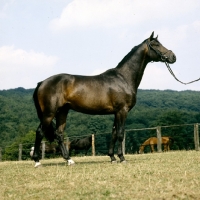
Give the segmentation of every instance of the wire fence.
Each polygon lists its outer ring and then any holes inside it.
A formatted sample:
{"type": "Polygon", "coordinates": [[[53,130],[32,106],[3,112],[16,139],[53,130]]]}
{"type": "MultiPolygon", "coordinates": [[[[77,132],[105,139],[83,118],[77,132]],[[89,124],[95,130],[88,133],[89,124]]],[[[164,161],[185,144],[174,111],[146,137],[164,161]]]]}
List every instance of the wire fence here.
{"type": "MultiPolygon", "coordinates": [[[[161,139],[162,136],[172,136],[175,142],[171,148],[171,149],[175,150],[179,150],[183,149],[188,150],[193,150],[200,151],[199,142],[199,123],[194,124],[185,124],[179,125],[161,126],[148,128],[132,129],[126,129],[123,142],[123,154],[133,154],[137,153],[140,146],[145,140],[151,137],[157,137],[157,147],[156,145],[157,152],[162,152],[162,148],[161,139]],[[180,132],[182,136],[180,139],[180,132]],[[183,138],[187,136],[187,139],[183,138]]],[[[87,155],[91,155],[95,156],[102,155],[107,155],[110,142],[112,136],[110,132],[100,133],[75,136],[65,138],[65,143],[67,148],[69,148],[68,144],[75,139],[79,139],[87,137],[92,134],[92,140],[91,147],[87,155]]],[[[22,143],[24,144],[19,144],[15,146],[11,145],[4,148],[0,147],[0,161],[11,160],[27,160],[31,159],[30,154],[31,149],[34,145],[34,143],[22,143]]],[[[42,141],[41,150],[41,159],[61,156],[61,152],[60,152],[57,143],[50,144],[46,141],[42,141]],[[47,148],[53,150],[47,153],[47,148]]],[[[85,151],[76,151],[71,154],[73,155],[85,155],[85,151]]],[[[151,148],[147,147],[145,152],[149,152],[151,148]]],[[[115,153],[117,148],[116,144],[115,153]]]]}

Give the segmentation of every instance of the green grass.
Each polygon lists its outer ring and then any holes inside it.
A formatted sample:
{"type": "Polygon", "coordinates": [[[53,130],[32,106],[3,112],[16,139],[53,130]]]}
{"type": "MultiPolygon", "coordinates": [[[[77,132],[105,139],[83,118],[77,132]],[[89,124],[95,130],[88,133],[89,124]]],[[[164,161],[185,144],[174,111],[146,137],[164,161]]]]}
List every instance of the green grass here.
{"type": "Polygon", "coordinates": [[[89,157],[74,157],[73,160],[77,163],[73,166],[68,166],[66,162],[61,158],[48,160],[42,160],[42,167],[38,168],[34,168],[34,161],[0,162],[0,199],[11,199],[15,200],[20,199],[43,199],[54,200],[58,199],[73,200],[85,200],[124,199],[124,200],[135,199],[200,199],[200,152],[192,151],[175,151],[177,152],[160,153],[137,155],[126,155],[127,163],[125,164],[120,163],[116,164],[111,164],[108,156],[89,157]]]}

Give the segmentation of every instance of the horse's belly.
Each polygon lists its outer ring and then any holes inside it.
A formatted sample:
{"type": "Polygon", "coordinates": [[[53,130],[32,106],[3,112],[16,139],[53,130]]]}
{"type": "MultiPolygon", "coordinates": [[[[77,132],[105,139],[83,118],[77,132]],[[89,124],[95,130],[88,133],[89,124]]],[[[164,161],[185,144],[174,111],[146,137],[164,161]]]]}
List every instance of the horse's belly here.
{"type": "Polygon", "coordinates": [[[71,92],[68,92],[68,95],[66,95],[66,103],[71,106],[69,107],[72,109],[79,112],[90,114],[111,114],[115,113],[124,108],[127,107],[127,111],[132,103],[132,102],[130,97],[121,93],[120,94],[112,91],[113,92],[106,92],[101,88],[99,87],[95,88],[95,92],[93,87],[91,87],[90,91],[88,88],[71,92]]]}
{"type": "Polygon", "coordinates": [[[108,114],[114,114],[114,113],[113,109],[105,108],[91,108],[93,107],[87,108],[88,109],[81,107],[77,107],[77,106],[75,107],[71,107],[71,109],[73,109],[75,111],[87,114],[101,115],[108,114]]]}
{"type": "Polygon", "coordinates": [[[112,105],[107,104],[103,104],[96,102],[87,102],[84,101],[80,102],[76,102],[70,103],[70,108],[78,112],[80,112],[88,114],[112,114],[114,113],[114,109],[113,109],[112,105]]]}

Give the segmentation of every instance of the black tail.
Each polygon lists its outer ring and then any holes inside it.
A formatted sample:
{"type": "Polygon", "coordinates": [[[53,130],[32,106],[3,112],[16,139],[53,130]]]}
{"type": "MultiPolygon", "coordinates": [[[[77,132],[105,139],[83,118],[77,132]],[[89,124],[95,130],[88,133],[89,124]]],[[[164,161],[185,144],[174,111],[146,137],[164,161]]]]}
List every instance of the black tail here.
{"type": "MultiPolygon", "coordinates": [[[[37,130],[41,129],[42,125],[41,127],[42,123],[42,112],[38,101],[38,97],[37,95],[38,89],[42,83],[43,82],[39,82],[37,86],[34,91],[33,96],[33,98],[34,102],[38,117],[39,118],[41,123],[40,124],[38,128],[40,128],[37,130]]],[[[45,134],[46,139],[50,141],[51,142],[53,142],[55,138],[54,131],[55,133],[56,127],[56,126],[54,122],[52,121],[48,128],[47,129],[44,134],[45,134]]]]}
{"type": "Polygon", "coordinates": [[[42,114],[41,109],[39,104],[37,95],[38,89],[40,86],[42,82],[39,82],[37,85],[37,86],[34,91],[33,96],[33,98],[34,102],[38,117],[40,120],[41,122],[42,118],[42,114]]]}
{"type": "Polygon", "coordinates": [[[173,145],[174,141],[175,140],[171,137],[169,137],[169,141],[170,145],[173,145]]]}

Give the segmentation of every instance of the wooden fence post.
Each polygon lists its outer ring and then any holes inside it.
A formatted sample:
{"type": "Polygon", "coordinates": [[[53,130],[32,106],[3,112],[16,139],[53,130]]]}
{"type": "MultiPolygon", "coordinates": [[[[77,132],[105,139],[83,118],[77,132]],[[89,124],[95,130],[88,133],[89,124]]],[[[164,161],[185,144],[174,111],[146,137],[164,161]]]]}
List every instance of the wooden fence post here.
{"type": "Polygon", "coordinates": [[[95,156],[95,138],[93,133],[92,136],[92,156],[95,156]]]}
{"type": "Polygon", "coordinates": [[[157,152],[160,152],[158,153],[162,152],[161,141],[161,128],[159,125],[156,130],[157,132],[157,152]]]}
{"type": "Polygon", "coordinates": [[[19,144],[19,153],[18,160],[21,161],[22,159],[22,144],[19,144]]]}
{"type": "Polygon", "coordinates": [[[124,138],[122,144],[122,150],[124,156],[125,154],[125,142],[126,136],[126,132],[124,130],[124,138]]]}
{"type": "Polygon", "coordinates": [[[199,149],[199,126],[197,122],[195,125],[194,123],[194,138],[195,150],[198,151],[199,151],[200,147],[199,149]]]}
{"type": "Polygon", "coordinates": [[[42,141],[42,159],[46,158],[45,157],[45,141],[42,141]]]}
{"type": "Polygon", "coordinates": [[[0,163],[2,160],[2,148],[0,146],[0,163]]]}

